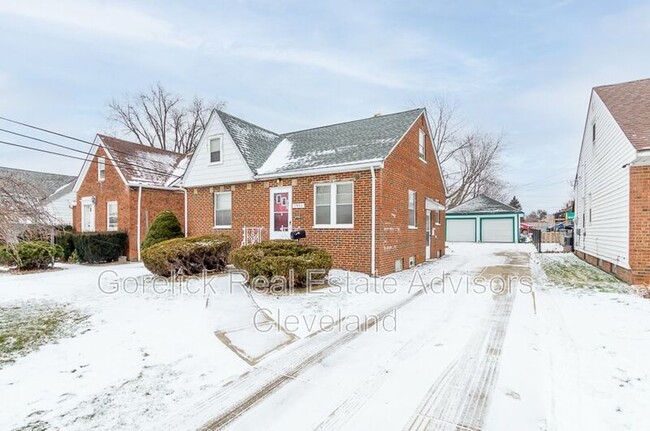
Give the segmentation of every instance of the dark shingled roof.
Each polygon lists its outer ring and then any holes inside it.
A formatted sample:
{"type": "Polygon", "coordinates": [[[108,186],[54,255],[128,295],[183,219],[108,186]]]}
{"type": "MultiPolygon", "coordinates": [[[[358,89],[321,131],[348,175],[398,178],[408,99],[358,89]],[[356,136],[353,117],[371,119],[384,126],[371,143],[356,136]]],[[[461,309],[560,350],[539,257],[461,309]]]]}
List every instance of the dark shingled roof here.
{"type": "Polygon", "coordinates": [[[521,213],[522,211],[481,194],[478,196],[458,206],[447,211],[447,214],[457,215],[460,214],[487,213],[521,213]]]}
{"type": "Polygon", "coordinates": [[[166,186],[182,175],[182,170],[179,174],[176,168],[185,161],[187,155],[143,145],[104,135],[97,135],[107,149],[128,183],[156,186],[166,186]]]}
{"type": "MultiPolygon", "coordinates": [[[[59,193],[64,187],[72,187],[76,178],[73,176],[25,170],[4,167],[0,167],[0,180],[7,179],[12,181],[4,181],[5,187],[13,186],[18,187],[22,184],[27,184],[30,188],[29,193],[39,195],[35,197],[40,200],[48,198],[55,193],[59,193]]],[[[15,192],[24,192],[23,188],[15,192]]]]}
{"type": "Polygon", "coordinates": [[[638,150],[650,148],[650,79],[644,79],[635,81],[603,86],[595,87],[594,90],[606,106],[632,145],[638,150]]]}
{"type": "Polygon", "coordinates": [[[266,174],[280,172],[284,173],[300,169],[342,165],[367,161],[384,159],[417,118],[423,113],[424,109],[420,108],[392,114],[380,115],[364,119],[280,134],[269,131],[220,111],[217,112],[253,172],[266,174]]]}

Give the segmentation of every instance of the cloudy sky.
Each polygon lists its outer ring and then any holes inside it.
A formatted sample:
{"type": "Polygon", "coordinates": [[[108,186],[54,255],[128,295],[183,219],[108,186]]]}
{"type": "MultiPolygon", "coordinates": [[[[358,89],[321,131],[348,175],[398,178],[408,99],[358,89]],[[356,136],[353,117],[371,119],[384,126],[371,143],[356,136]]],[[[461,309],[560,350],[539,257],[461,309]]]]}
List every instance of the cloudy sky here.
{"type": "MultiPolygon", "coordinates": [[[[527,211],[538,208],[557,210],[571,195],[569,183],[574,174],[591,86],[649,77],[650,4],[639,1],[403,1],[318,1],[198,1],[187,7],[176,1],[127,2],[86,0],[0,1],[0,116],[21,120],[92,141],[95,133],[117,131],[107,120],[106,103],[112,98],[142,90],[157,82],[188,99],[195,95],[227,102],[227,111],[264,127],[281,132],[409,109],[441,96],[455,102],[464,125],[503,135],[507,144],[503,162],[503,174],[527,211]]],[[[81,162],[0,145],[0,165],[77,175],[81,162]]],[[[0,140],[19,141],[0,132],[0,140]]],[[[87,149],[82,143],[57,141],[87,149]]]]}

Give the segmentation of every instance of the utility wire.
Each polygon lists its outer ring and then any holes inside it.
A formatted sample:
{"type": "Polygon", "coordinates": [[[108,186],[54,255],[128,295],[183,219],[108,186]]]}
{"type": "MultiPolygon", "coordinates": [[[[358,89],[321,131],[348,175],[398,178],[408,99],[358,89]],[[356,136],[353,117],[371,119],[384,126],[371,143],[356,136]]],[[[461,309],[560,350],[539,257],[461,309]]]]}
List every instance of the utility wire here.
{"type": "MultiPolygon", "coordinates": [[[[65,157],[78,160],[86,161],[92,163],[98,163],[98,161],[94,159],[90,159],[61,153],[53,151],[37,148],[32,147],[11,142],[0,140],[0,144],[21,148],[44,153],[65,157]]],[[[171,177],[182,178],[182,176],[171,174],[165,172],[155,171],[153,172],[171,177]]],[[[150,169],[148,168],[142,167],[136,164],[129,164],[137,167],[140,169],[150,169]]],[[[119,162],[123,164],[128,164],[125,162],[119,162]]]]}
{"type": "MultiPolygon", "coordinates": [[[[10,119],[6,117],[0,116],[0,120],[3,120],[8,122],[54,135],[89,145],[93,147],[101,147],[101,145],[65,134],[53,131],[49,129],[42,128],[34,125],[10,119]]],[[[25,137],[47,143],[49,142],[28,136],[19,134],[15,132],[9,131],[5,129],[0,129],[1,130],[10,133],[25,137]]],[[[115,149],[110,150],[114,153],[118,153],[132,156],[132,153],[115,149]]],[[[163,165],[165,165],[160,162],[153,162],[163,165]]]]}

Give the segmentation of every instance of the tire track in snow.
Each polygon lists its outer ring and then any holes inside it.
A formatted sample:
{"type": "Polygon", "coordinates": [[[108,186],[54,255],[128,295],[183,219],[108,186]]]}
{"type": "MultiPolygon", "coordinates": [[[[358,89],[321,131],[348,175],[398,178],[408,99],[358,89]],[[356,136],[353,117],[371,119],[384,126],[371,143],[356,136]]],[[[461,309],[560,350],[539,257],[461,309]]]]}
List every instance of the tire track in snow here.
{"type": "Polygon", "coordinates": [[[470,339],[461,353],[432,386],[403,430],[411,431],[440,430],[456,430],[477,431],[481,429],[487,410],[490,395],[496,381],[500,356],[516,292],[514,292],[494,296],[494,303],[488,317],[470,339]]]}

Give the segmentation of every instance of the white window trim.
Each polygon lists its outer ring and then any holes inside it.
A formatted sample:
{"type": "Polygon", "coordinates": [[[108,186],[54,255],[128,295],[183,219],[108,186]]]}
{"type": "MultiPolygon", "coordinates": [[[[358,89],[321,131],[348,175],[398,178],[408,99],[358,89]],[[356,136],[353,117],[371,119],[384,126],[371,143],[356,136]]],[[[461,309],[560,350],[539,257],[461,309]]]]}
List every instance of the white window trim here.
{"type": "Polygon", "coordinates": [[[331,182],[315,183],[313,189],[313,228],[318,229],[337,228],[350,229],[354,227],[354,215],[355,211],[354,198],[354,181],[337,181],[331,182]],[[352,184],[352,224],[337,224],[336,222],[336,192],[338,185],[343,185],[346,184],[352,184]],[[330,185],[330,220],[334,223],[326,224],[316,224],[316,190],[317,186],[326,186],[330,185]]]}
{"type": "Polygon", "coordinates": [[[418,156],[421,161],[425,163],[427,163],[426,158],[427,154],[426,147],[426,134],[421,128],[419,131],[418,152],[418,156]],[[420,148],[422,148],[424,152],[424,154],[420,154],[420,148]],[[420,145],[421,140],[423,143],[423,145],[420,145]]]}
{"type": "Polygon", "coordinates": [[[212,166],[213,165],[219,165],[223,164],[224,157],[224,153],[223,134],[218,134],[220,135],[215,135],[208,137],[207,142],[208,159],[209,161],[208,165],[212,166]],[[220,150],[220,161],[216,162],[211,162],[211,153],[212,155],[211,146],[211,141],[216,140],[214,139],[219,139],[220,150]]]}
{"type": "Polygon", "coordinates": [[[213,197],[214,201],[213,206],[213,229],[231,229],[232,227],[232,191],[225,191],[223,192],[214,192],[213,197]],[[217,225],[216,223],[217,199],[217,195],[221,195],[222,194],[229,194],[230,196],[230,200],[231,224],[229,225],[217,225]]]}
{"type": "Polygon", "coordinates": [[[98,169],[98,181],[100,182],[104,182],[106,177],[106,161],[105,157],[98,157],[98,163],[97,161],[98,169]]]}
{"type": "Polygon", "coordinates": [[[440,219],[441,221],[440,212],[441,211],[437,210],[433,212],[435,213],[434,217],[434,223],[436,226],[440,226],[440,219]]]}
{"type": "Polygon", "coordinates": [[[110,229],[110,208],[111,204],[115,204],[115,209],[116,215],[118,219],[118,224],[119,222],[119,211],[118,202],[116,201],[107,201],[107,205],[106,226],[106,230],[109,231],[118,231],[119,229],[117,224],[114,229],[110,229]]]}
{"type": "Polygon", "coordinates": [[[408,190],[407,212],[407,216],[409,220],[407,220],[409,230],[410,229],[417,229],[417,195],[416,191],[410,190],[408,190]],[[410,212],[411,210],[410,206],[410,202],[411,194],[413,194],[413,202],[414,220],[415,224],[413,225],[410,224],[410,212]]]}

